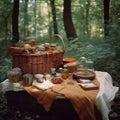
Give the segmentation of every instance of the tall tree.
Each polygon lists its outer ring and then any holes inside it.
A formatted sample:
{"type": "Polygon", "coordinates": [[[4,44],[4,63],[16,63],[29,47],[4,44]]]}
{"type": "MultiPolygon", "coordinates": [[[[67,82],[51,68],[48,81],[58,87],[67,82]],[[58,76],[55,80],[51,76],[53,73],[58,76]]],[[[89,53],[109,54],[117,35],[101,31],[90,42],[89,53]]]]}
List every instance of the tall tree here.
{"type": "Polygon", "coordinates": [[[34,18],[35,22],[34,27],[35,29],[34,32],[36,38],[36,26],[37,22],[36,18],[36,14],[37,10],[36,12],[37,5],[36,0],[35,0],[35,4],[33,9],[34,13],[34,18]]]}
{"type": "Polygon", "coordinates": [[[109,35],[109,10],[110,4],[110,0],[103,0],[104,10],[104,35],[105,37],[109,35]]]}
{"type": "Polygon", "coordinates": [[[24,37],[29,35],[28,24],[29,20],[28,15],[28,0],[23,1],[25,2],[24,11],[24,37]]]}
{"type": "Polygon", "coordinates": [[[92,1],[88,0],[87,0],[86,5],[86,14],[85,18],[86,16],[85,21],[86,21],[85,24],[85,32],[86,30],[85,34],[87,35],[88,38],[90,36],[89,25],[89,16],[90,6],[90,2],[92,1]]]}
{"type": "Polygon", "coordinates": [[[70,40],[72,38],[73,39],[77,37],[76,31],[74,27],[73,20],[72,22],[71,8],[71,0],[64,0],[64,4],[63,17],[64,25],[66,33],[68,40],[70,40]]]}
{"type": "Polygon", "coordinates": [[[15,45],[15,43],[19,41],[19,36],[18,23],[19,9],[19,0],[14,0],[13,7],[12,20],[12,37],[13,35],[12,40],[12,44],[15,45]]]}
{"type": "Polygon", "coordinates": [[[54,30],[54,34],[58,34],[58,30],[56,17],[56,11],[55,4],[55,0],[50,0],[51,7],[52,11],[53,25],[54,30]]]}

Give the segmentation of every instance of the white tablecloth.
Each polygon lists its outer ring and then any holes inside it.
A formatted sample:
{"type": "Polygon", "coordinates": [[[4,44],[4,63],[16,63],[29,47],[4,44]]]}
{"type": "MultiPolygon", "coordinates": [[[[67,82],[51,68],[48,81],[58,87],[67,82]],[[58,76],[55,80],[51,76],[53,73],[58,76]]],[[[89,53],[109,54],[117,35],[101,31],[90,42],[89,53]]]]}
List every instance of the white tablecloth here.
{"type": "Polygon", "coordinates": [[[96,98],[96,103],[95,103],[98,109],[101,113],[102,115],[102,119],[105,120],[109,120],[108,115],[109,114],[112,100],[116,97],[115,96],[119,89],[119,87],[113,86],[112,79],[112,77],[106,72],[104,72],[96,71],[96,76],[100,84],[100,89],[98,94],[96,98]]]}
{"type": "MultiPolygon", "coordinates": [[[[110,108],[112,100],[114,99],[117,92],[119,88],[120,87],[113,86],[112,79],[112,77],[107,72],[95,71],[96,75],[97,78],[100,84],[100,89],[96,98],[95,104],[99,111],[101,112],[103,120],[109,120],[108,115],[110,111],[110,108]]],[[[7,78],[6,80],[0,83],[0,92],[13,91],[19,91],[24,90],[23,86],[22,86],[18,83],[13,83],[8,80],[7,78]]]]}

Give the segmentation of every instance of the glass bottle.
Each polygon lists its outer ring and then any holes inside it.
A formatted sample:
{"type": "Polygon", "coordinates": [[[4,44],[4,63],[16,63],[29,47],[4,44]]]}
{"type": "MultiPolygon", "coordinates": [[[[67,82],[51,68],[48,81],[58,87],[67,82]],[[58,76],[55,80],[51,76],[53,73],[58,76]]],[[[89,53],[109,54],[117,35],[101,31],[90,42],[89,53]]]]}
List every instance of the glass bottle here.
{"type": "Polygon", "coordinates": [[[57,77],[61,77],[61,72],[63,68],[60,67],[57,71],[56,76],[57,77]]]}

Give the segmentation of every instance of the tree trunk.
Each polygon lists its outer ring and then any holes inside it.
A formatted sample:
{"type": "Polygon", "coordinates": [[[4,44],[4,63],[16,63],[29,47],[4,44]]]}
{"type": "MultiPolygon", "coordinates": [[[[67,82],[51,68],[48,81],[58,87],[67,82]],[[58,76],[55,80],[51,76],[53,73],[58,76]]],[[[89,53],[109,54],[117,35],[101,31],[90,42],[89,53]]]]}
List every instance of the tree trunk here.
{"type": "Polygon", "coordinates": [[[28,17],[28,0],[23,1],[25,2],[24,13],[24,37],[29,36],[28,25],[29,18],[28,17]]]}
{"type": "MultiPolygon", "coordinates": [[[[51,37],[53,33],[52,32],[53,27],[51,25],[51,21],[52,23],[51,18],[51,13],[52,12],[48,11],[48,18],[49,24],[48,31],[49,37],[51,37]]],[[[47,0],[47,5],[50,6],[50,2],[48,1],[47,0]]]]}
{"type": "Polygon", "coordinates": [[[85,22],[86,20],[85,27],[86,32],[85,32],[88,38],[90,36],[89,25],[89,16],[90,4],[90,0],[87,0],[86,7],[86,18],[85,22]]]}
{"type": "Polygon", "coordinates": [[[13,8],[12,19],[12,43],[14,46],[16,42],[17,43],[19,40],[19,34],[18,30],[19,32],[18,27],[18,23],[19,9],[19,0],[14,0],[13,8]]]}
{"type": "Polygon", "coordinates": [[[37,25],[36,16],[36,4],[37,6],[36,0],[35,0],[35,4],[33,9],[34,13],[34,21],[35,19],[34,28],[35,28],[34,33],[36,39],[36,23],[37,25]]]}
{"type": "Polygon", "coordinates": [[[58,30],[56,17],[56,13],[55,4],[55,0],[50,0],[51,7],[52,11],[53,25],[54,30],[54,34],[58,34],[58,30]]]}
{"type": "Polygon", "coordinates": [[[104,8],[104,37],[105,37],[109,35],[109,10],[110,4],[110,0],[103,0],[104,8]]]}
{"type": "Polygon", "coordinates": [[[64,25],[66,33],[68,40],[76,38],[77,36],[73,23],[72,19],[71,10],[71,0],[64,0],[64,6],[63,17],[64,25]]]}

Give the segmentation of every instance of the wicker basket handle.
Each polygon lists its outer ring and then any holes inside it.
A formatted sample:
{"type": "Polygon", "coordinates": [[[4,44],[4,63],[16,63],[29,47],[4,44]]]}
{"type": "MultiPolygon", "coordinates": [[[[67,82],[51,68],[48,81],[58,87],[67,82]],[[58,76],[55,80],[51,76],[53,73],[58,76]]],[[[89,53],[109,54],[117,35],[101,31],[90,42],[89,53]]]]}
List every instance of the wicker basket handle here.
{"type": "Polygon", "coordinates": [[[57,37],[61,40],[62,46],[63,51],[65,51],[65,46],[63,38],[59,35],[58,34],[54,34],[53,37],[52,35],[48,41],[50,44],[55,36],[56,37],[57,37]]]}

